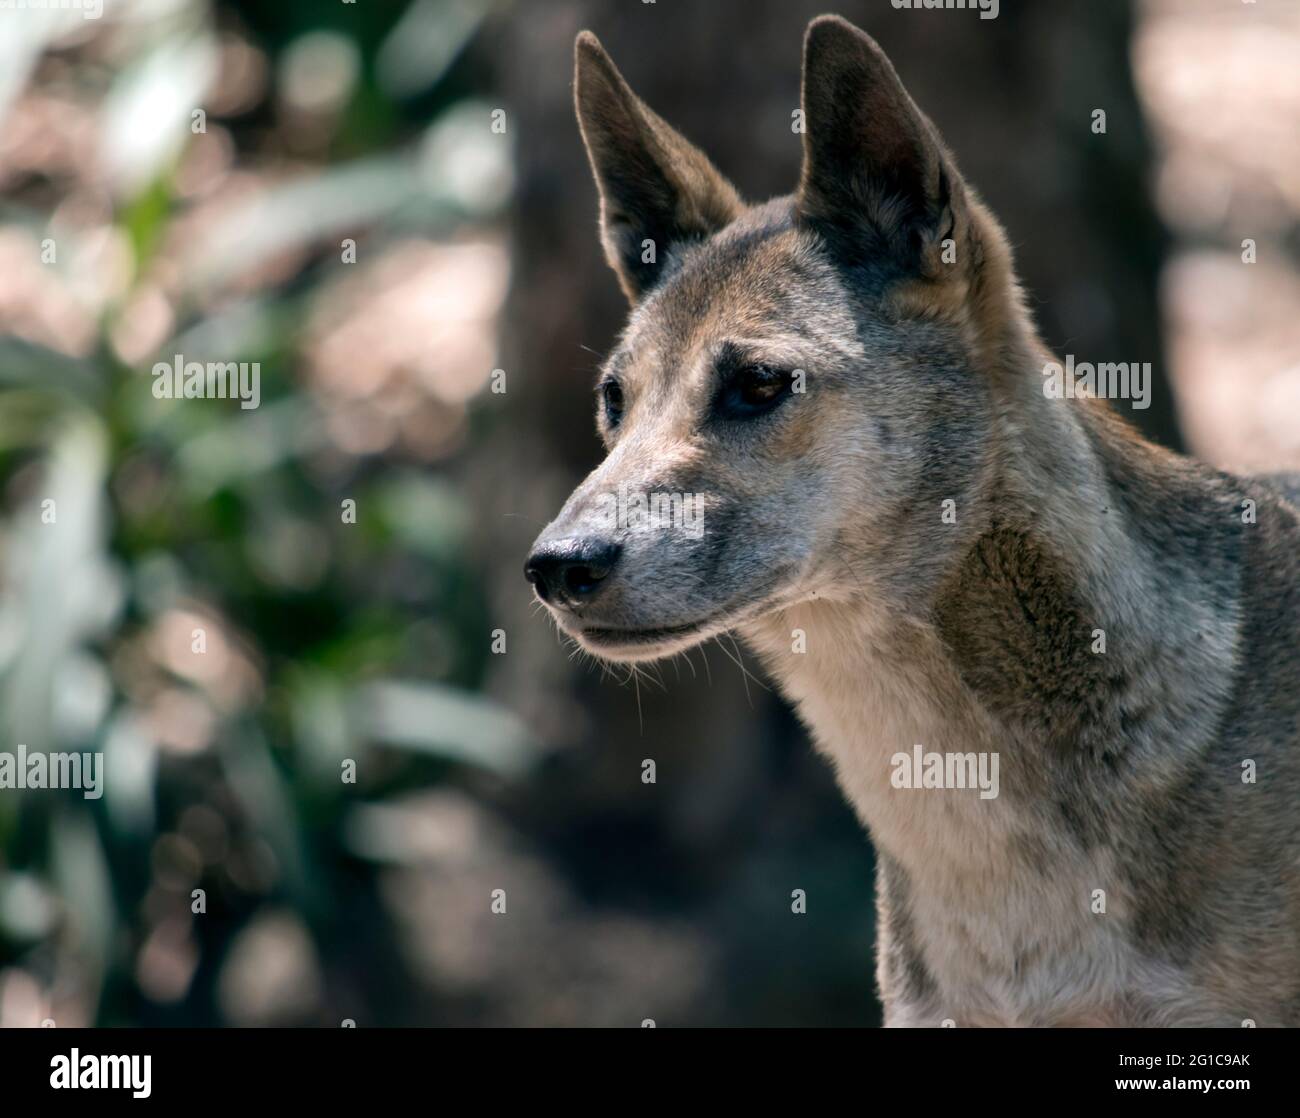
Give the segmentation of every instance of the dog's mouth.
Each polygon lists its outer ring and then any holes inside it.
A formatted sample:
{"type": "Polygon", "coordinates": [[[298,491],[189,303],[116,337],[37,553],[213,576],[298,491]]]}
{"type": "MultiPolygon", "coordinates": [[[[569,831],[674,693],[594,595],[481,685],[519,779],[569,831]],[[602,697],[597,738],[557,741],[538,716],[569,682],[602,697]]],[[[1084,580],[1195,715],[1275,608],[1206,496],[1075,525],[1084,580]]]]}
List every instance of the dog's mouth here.
{"type": "Polygon", "coordinates": [[[707,619],[673,626],[652,628],[619,628],[596,626],[584,626],[579,630],[583,641],[594,648],[643,647],[668,643],[697,635],[709,625],[713,619],[707,619]]]}
{"type": "Polygon", "coordinates": [[[590,651],[606,659],[634,662],[665,657],[688,649],[736,627],[766,610],[777,606],[776,596],[765,591],[744,605],[733,603],[693,621],[665,626],[617,627],[586,623],[574,618],[567,626],[562,622],[561,627],[590,651]]]}
{"type": "Polygon", "coordinates": [[[585,617],[547,605],[562,633],[575,640],[581,647],[603,659],[631,663],[660,659],[685,651],[746,623],[766,611],[789,604],[779,589],[785,583],[788,569],[775,570],[765,583],[693,620],[665,625],[636,626],[603,624],[598,617],[585,617]]]}
{"type": "Polygon", "coordinates": [[[693,621],[664,626],[620,627],[585,622],[576,618],[561,620],[561,629],[588,651],[606,660],[633,663],[664,658],[689,649],[731,628],[736,619],[733,611],[723,609],[693,621]]]}

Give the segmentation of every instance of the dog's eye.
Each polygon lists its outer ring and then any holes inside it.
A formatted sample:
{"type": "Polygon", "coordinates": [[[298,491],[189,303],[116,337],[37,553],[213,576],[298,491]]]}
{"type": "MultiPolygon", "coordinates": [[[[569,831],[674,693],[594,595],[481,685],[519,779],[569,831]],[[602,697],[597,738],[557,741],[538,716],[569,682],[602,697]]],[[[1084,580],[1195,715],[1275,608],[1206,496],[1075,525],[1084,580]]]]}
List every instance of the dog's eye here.
{"type": "Polygon", "coordinates": [[[624,400],[623,391],[620,384],[614,380],[606,380],[600,386],[600,392],[602,405],[607,423],[611,426],[617,426],[622,417],[624,406],[624,400]]]}
{"type": "Polygon", "coordinates": [[[788,372],[765,365],[752,365],[738,369],[727,381],[718,396],[716,410],[720,416],[731,419],[744,418],[761,414],[772,409],[790,392],[792,378],[788,372]]]}

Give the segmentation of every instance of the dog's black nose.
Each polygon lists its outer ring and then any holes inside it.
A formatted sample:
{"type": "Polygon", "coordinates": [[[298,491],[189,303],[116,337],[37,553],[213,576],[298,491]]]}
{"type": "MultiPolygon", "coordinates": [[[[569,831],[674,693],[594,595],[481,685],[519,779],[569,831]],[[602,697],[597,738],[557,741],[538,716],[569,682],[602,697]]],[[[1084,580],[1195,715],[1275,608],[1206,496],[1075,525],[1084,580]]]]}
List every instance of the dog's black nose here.
{"type": "Polygon", "coordinates": [[[543,601],[559,604],[578,604],[592,595],[615,566],[622,549],[620,544],[598,538],[580,538],[557,541],[539,546],[525,563],[525,575],[543,601]]]}

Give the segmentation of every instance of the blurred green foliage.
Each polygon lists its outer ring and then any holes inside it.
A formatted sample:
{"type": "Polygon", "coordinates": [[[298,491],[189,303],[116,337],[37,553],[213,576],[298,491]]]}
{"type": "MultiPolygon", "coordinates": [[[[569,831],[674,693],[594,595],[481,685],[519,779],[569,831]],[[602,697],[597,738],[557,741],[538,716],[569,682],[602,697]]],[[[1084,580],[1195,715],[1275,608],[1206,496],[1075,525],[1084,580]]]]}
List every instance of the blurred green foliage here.
{"type": "MultiPolygon", "coordinates": [[[[484,154],[484,188],[470,193],[439,155],[474,93],[472,73],[455,64],[485,12],[476,4],[422,0],[399,4],[248,3],[175,3],[154,19],[130,13],[70,42],[57,20],[6,44],[3,61],[31,74],[36,95],[71,103],[93,120],[88,135],[122,139],[106,168],[119,179],[82,188],[108,204],[102,221],[70,221],[60,207],[71,189],[57,170],[10,175],[1,219],[37,250],[46,237],[57,244],[61,299],[75,305],[92,241],[124,246],[123,265],[81,302],[94,334],[84,345],[43,345],[11,327],[0,338],[0,749],[103,751],[108,776],[102,801],[67,791],[0,791],[0,1009],[20,1018],[31,1006],[63,1023],[229,1023],[222,973],[237,938],[268,912],[293,912],[306,929],[318,984],[332,993],[302,999],[274,1021],[330,1023],[403,995],[406,979],[388,946],[384,910],[355,841],[355,808],[437,783],[456,765],[510,774],[530,760],[530,741],[515,718],[475,695],[488,653],[486,603],[464,555],[471,518],[444,456],[431,464],[390,447],[351,454],[330,441],[328,406],[303,368],[308,325],[340,269],[340,238],[356,238],[369,259],[406,237],[450,234],[493,221],[493,186],[509,175],[499,153],[484,154]],[[230,171],[262,176],[250,205],[230,185],[231,202],[195,228],[193,189],[181,184],[193,140],[191,108],[233,35],[243,55],[273,74],[256,103],[209,118],[230,148],[230,171]],[[157,400],[149,367],[173,356],[261,363],[261,407],[249,411],[228,400],[157,400]],[[307,150],[293,148],[302,130],[281,104],[286,56],[299,49],[306,87],[327,78],[344,91],[307,150]],[[162,274],[171,304],[165,331],[139,354],[122,342],[162,274]],[[392,972],[335,982],[359,957],[392,972]],[[328,1004],[340,987],[358,996],[345,1007],[328,1004]],[[203,919],[193,916],[195,889],[207,893],[203,919]],[[358,762],[356,784],[342,780],[346,760],[358,762]]],[[[16,87],[0,118],[36,111],[16,87]]]]}

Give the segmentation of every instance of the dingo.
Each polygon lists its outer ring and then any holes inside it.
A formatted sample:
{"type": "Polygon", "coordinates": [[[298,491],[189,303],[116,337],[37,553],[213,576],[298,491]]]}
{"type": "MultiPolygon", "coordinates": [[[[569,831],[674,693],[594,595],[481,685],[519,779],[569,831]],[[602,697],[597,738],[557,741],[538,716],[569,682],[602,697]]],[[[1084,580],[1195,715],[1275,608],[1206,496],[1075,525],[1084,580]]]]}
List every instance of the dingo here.
{"type": "Polygon", "coordinates": [[[1221,1025],[1300,1025],[1300,518],[1297,483],[1229,477],[1144,442],[1104,400],[1043,393],[1043,368],[1056,363],[1037,336],[1017,285],[1005,236],[873,40],[838,17],[812,22],[803,47],[804,164],[795,194],[749,207],[709,161],[635,96],[594,37],[576,41],[576,109],[600,193],[602,243],[634,309],[598,383],[598,423],[609,453],[537,540],[526,573],[563,632],[598,657],[631,662],[670,656],[730,629],[754,647],[825,753],[879,852],[879,981],[887,1025],[1221,1025]],[[704,531],[610,532],[599,509],[620,490],[699,494],[704,531]],[[912,750],[999,758],[999,794],[968,786],[897,788],[890,759],[912,750]]]}

